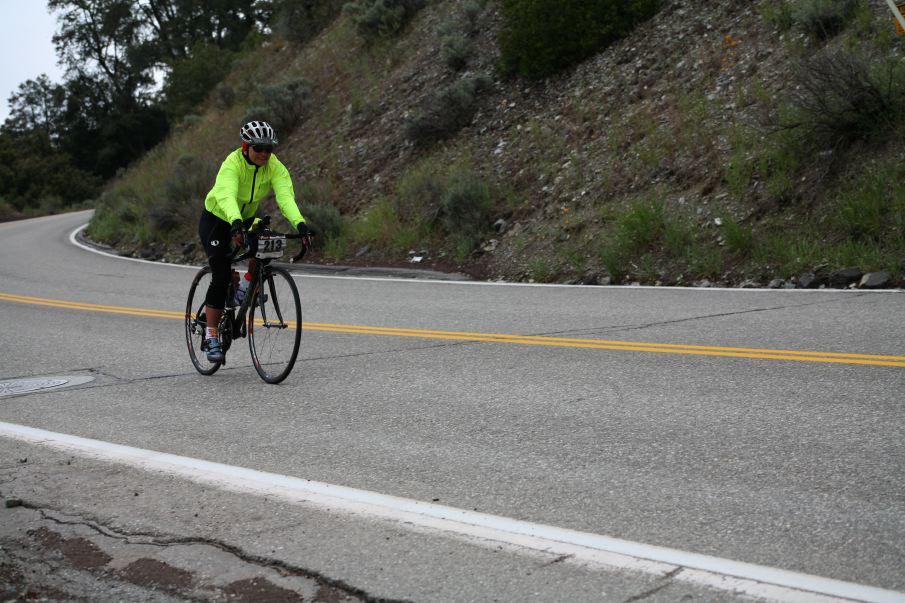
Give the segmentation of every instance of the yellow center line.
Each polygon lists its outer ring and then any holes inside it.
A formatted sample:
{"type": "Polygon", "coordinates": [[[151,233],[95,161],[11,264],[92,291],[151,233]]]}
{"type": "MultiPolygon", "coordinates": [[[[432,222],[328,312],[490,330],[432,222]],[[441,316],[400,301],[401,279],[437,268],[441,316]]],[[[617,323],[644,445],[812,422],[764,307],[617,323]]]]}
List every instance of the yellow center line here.
{"type": "MultiPolygon", "coordinates": [[[[712,346],[541,336],[526,336],[510,334],[399,328],[344,324],[304,322],[303,326],[306,330],[339,333],[498,343],[586,349],[595,349],[725,357],[884,366],[905,367],[905,356],[881,355],[740,347],[712,346]]],[[[65,309],[184,320],[185,312],[106,305],[17,295],[0,292],[0,300],[65,309]]]]}

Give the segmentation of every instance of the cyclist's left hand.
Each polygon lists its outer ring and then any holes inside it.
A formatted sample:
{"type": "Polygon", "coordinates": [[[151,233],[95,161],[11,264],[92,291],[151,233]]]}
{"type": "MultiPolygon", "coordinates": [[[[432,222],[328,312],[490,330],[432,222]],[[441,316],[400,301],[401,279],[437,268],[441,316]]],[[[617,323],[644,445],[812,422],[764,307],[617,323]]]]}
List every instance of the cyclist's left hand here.
{"type": "Polygon", "coordinates": [[[308,226],[305,222],[300,222],[296,227],[300,236],[300,241],[304,249],[309,249],[312,244],[311,238],[316,234],[314,230],[308,226]]]}
{"type": "Polygon", "coordinates": [[[245,239],[246,235],[244,225],[242,221],[237,219],[233,221],[230,230],[230,234],[233,241],[238,247],[243,247],[245,243],[245,239]]]}
{"type": "Polygon", "coordinates": [[[296,227],[299,234],[304,237],[313,236],[316,234],[314,230],[308,226],[305,222],[299,222],[296,227]]]}

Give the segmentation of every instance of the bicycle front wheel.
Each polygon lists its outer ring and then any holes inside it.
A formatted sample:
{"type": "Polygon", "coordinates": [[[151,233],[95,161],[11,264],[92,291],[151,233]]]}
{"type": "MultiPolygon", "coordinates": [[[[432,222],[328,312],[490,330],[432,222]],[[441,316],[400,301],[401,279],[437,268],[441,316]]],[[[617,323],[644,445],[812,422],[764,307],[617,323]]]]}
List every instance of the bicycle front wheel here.
{"type": "Polygon", "coordinates": [[[263,281],[256,284],[248,317],[248,339],[253,363],[257,372],[264,381],[275,384],[284,380],[292,370],[299,350],[302,327],[302,314],[298,290],[292,277],[285,269],[274,267],[266,267],[263,281]]]}
{"type": "Polygon", "coordinates": [[[189,291],[185,312],[185,335],[189,353],[193,364],[198,372],[204,375],[211,375],[220,368],[221,362],[211,362],[207,360],[206,352],[201,348],[205,337],[206,318],[205,313],[205,299],[211,279],[211,272],[210,267],[203,267],[195,276],[189,291]]]}

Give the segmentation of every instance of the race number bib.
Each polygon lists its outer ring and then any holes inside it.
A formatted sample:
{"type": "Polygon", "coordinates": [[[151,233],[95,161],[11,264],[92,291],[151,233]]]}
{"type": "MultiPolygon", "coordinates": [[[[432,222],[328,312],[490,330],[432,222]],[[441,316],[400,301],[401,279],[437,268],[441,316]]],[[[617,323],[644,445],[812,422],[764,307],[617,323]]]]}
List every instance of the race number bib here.
{"type": "Polygon", "coordinates": [[[260,237],[258,241],[258,249],[256,253],[256,257],[261,259],[270,258],[278,258],[283,256],[286,240],[285,236],[275,236],[270,235],[260,237]]]}

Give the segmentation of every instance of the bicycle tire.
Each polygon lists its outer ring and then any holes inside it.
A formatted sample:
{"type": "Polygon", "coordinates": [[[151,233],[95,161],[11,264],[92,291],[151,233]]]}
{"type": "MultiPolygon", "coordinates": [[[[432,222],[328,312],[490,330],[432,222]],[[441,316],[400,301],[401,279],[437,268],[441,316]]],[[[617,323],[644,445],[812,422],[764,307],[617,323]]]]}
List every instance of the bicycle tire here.
{"type": "Polygon", "coordinates": [[[207,292],[211,277],[211,267],[203,267],[195,276],[190,287],[186,304],[185,317],[185,329],[186,341],[190,357],[194,366],[199,373],[208,376],[214,374],[221,366],[223,362],[210,362],[201,347],[204,340],[206,323],[203,318],[199,321],[199,315],[204,307],[207,292]]]}
{"type": "Polygon", "coordinates": [[[252,300],[248,313],[247,332],[249,346],[254,366],[259,375],[265,382],[273,384],[282,382],[292,370],[299,350],[302,331],[302,314],[300,300],[296,284],[287,270],[277,267],[266,267],[264,271],[264,280],[255,284],[252,300]]]}

